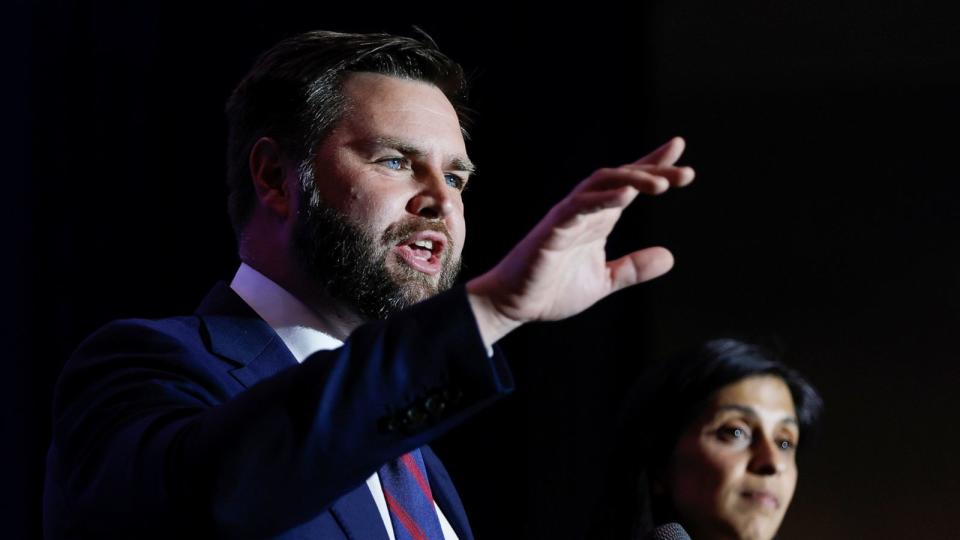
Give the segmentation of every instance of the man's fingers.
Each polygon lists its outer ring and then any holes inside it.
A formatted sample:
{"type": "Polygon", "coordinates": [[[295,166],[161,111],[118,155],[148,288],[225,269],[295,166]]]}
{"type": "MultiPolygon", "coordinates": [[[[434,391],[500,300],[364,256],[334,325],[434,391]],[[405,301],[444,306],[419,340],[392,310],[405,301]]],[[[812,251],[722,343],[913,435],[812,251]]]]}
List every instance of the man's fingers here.
{"type": "Polygon", "coordinates": [[[631,253],[613,261],[608,262],[607,266],[611,274],[612,285],[614,291],[653,279],[666,273],[672,268],[674,260],[671,252],[662,247],[651,247],[631,253]]]}
{"type": "Polygon", "coordinates": [[[685,141],[680,137],[674,137],[666,143],[649,154],[634,162],[636,164],[661,165],[669,166],[675,164],[682,154],[685,148],[685,141]]]}
{"type": "Polygon", "coordinates": [[[588,191],[572,194],[554,208],[554,215],[553,226],[564,228],[576,224],[578,216],[583,216],[613,208],[622,209],[628,206],[638,194],[637,190],[629,186],[601,191],[588,191]]]}
{"type": "Polygon", "coordinates": [[[651,174],[665,178],[669,181],[672,187],[682,187],[687,185],[692,182],[695,176],[695,172],[691,167],[685,166],[669,166],[657,165],[635,164],[628,164],[621,167],[646,171],[651,174]]]}
{"type": "Polygon", "coordinates": [[[683,187],[693,181],[696,172],[690,167],[674,165],[684,150],[685,142],[681,137],[675,137],[647,156],[635,162],[617,167],[598,169],[575,188],[574,193],[589,191],[604,191],[629,185],[642,193],[657,195],[672,187],[683,187]]]}
{"type": "Polygon", "coordinates": [[[625,186],[617,188],[601,191],[590,191],[578,193],[572,196],[569,201],[569,215],[589,213],[610,208],[623,208],[629,205],[639,192],[630,186],[625,186]]]}
{"type": "Polygon", "coordinates": [[[670,179],[652,173],[646,170],[633,167],[624,166],[615,168],[604,168],[596,171],[575,189],[575,193],[583,192],[604,191],[629,186],[641,193],[656,195],[666,191],[671,185],[670,179]]]}

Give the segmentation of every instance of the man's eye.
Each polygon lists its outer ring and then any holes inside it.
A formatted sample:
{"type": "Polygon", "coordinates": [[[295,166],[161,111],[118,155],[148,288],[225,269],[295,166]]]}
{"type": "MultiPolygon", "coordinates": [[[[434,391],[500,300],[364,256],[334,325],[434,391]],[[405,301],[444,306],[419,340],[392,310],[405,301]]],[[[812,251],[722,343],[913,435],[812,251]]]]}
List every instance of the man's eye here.
{"type": "Polygon", "coordinates": [[[455,174],[445,174],[444,177],[447,184],[448,185],[462,191],[466,185],[466,181],[461,177],[455,174]]]}
{"type": "Polygon", "coordinates": [[[408,162],[407,158],[399,157],[392,157],[390,158],[386,158],[379,160],[379,163],[390,169],[395,170],[401,170],[408,167],[408,162]]]}

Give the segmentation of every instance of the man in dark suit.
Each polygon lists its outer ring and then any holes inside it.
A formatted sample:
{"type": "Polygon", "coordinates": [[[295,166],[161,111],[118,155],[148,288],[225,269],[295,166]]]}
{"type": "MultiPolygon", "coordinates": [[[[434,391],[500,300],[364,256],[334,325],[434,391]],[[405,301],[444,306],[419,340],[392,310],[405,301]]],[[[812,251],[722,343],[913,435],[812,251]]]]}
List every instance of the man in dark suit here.
{"type": "Polygon", "coordinates": [[[461,123],[462,69],[428,43],[391,36],[312,32],[283,41],[262,56],[234,92],[228,105],[230,210],[242,265],[229,285],[217,285],[192,317],[114,322],[87,339],[69,361],[58,383],[54,407],[54,437],[48,458],[45,516],[47,537],[235,537],[429,539],[472,538],[464,510],[446,472],[426,444],[512,388],[511,372],[493,343],[527,321],[568,318],[616,290],[657,276],[669,270],[673,258],[663,248],[647,248],[607,263],[603,244],[622,211],[639,193],[657,194],[693,180],[693,170],[675,166],[684,144],[677,138],[635,163],[597,171],[571,191],[493,270],[452,289],[465,237],[462,194],[473,168],[465,149],[461,123]]]}

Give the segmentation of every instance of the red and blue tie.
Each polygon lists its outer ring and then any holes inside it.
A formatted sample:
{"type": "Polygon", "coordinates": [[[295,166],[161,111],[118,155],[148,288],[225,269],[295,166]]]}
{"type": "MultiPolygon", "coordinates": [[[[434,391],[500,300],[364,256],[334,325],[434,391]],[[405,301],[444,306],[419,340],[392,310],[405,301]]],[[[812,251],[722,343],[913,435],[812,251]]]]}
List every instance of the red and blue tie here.
{"type": "Polygon", "coordinates": [[[420,450],[416,449],[381,467],[378,473],[387,504],[396,540],[444,540],[436,511],[432,494],[427,478],[426,471],[420,450]]]}

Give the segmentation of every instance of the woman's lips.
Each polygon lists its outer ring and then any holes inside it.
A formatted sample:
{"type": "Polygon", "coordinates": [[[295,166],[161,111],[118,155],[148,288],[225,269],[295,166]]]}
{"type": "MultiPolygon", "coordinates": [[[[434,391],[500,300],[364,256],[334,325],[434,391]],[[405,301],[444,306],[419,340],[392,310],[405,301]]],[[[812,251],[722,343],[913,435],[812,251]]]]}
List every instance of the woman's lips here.
{"type": "Polygon", "coordinates": [[[770,492],[761,490],[749,490],[742,492],[742,496],[752,503],[771,510],[777,510],[780,506],[779,498],[770,492]]]}

